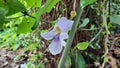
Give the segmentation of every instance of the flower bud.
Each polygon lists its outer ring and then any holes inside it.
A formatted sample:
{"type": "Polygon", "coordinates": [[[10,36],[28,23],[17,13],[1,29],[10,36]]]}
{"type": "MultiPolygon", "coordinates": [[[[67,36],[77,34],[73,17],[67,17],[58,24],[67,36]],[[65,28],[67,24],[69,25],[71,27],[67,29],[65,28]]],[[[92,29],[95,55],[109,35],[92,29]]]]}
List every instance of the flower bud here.
{"type": "Polygon", "coordinates": [[[76,16],[76,11],[71,11],[70,14],[72,18],[76,16]]]}

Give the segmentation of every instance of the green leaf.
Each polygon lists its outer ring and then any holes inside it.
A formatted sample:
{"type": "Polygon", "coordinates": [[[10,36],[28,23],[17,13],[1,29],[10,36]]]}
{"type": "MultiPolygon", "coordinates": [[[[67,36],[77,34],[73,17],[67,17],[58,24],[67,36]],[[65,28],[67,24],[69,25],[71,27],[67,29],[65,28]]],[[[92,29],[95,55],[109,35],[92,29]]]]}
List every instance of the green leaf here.
{"type": "Polygon", "coordinates": [[[71,67],[69,68],[74,68],[76,64],[76,57],[75,53],[72,53],[71,58],[70,56],[71,60],[71,67]]]}
{"type": "Polygon", "coordinates": [[[25,0],[27,3],[27,7],[32,7],[34,5],[36,0],[25,0]]]}
{"type": "Polygon", "coordinates": [[[5,4],[4,0],[0,0],[0,7],[5,7],[5,4]]]}
{"type": "Polygon", "coordinates": [[[91,25],[90,28],[90,30],[93,30],[95,27],[95,25],[91,25]]]}
{"type": "Polygon", "coordinates": [[[89,43],[87,42],[80,42],[82,43],[78,43],[76,47],[80,50],[84,50],[87,49],[89,43]]]}
{"type": "Polygon", "coordinates": [[[70,56],[68,56],[65,64],[69,66],[70,64],[71,66],[71,60],[70,56]]]}
{"type": "Polygon", "coordinates": [[[45,9],[47,13],[48,12],[49,13],[56,4],[57,3],[61,0],[47,0],[46,5],[45,3],[44,11],[45,9]]]}
{"type": "Polygon", "coordinates": [[[49,13],[52,9],[60,0],[47,0],[46,4],[40,8],[36,14],[38,19],[39,16],[42,16],[40,15],[46,12],[48,12],[49,13]]]}
{"type": "Polygon", "coordinates": [[[104,56],[106,57],[102,57],[104,58],[104,62],[108,62],[108,57],[104,56]]]}
{"type": "Polygon", "coordinates": [[[120,15],[112,15],[114,16],[110,16],[110,21],[111,23],[120,25],[120,15]]]}
{"type": "Polygon", "coordinates": [[[86,7],[86,6],[95,2],[96,1],[98,0],[80,0],[80,4],[82,8],[86,7]]]}
{"type": "Polygon", "coordinates": [[[42,3],[42,0],[25,0],[27,3],[27,7],[31,7],[35,8],[36,7],[40,7],[42,3]]]}
{"type": "Polygon", "coordinates": [[[84,19],[83,23],[79,26],[81,27],[85,27],[89,22],[89,18],[85,18],[87,19],[84,19]]]}
{"type": "Polygon", "coordinates": [[[86,63],[83,57],[80,52],[76,52],[78,53],[72,53],[71,58],[71,67],[69,68],[86,68],[86,63]]]}
{"type": "Polygon", "coordinates": [[[76,55],[78,56],[77,62],[78,60],[78,68],[86,68],[86,63],[83,57],[80,52],[76,55]]]}
{"type": "Polygon", "coordinates": [[[3,24],[5,19],[6,13],[7,15],[7,10],[4,8],[0,8],[0,28],[3,24]]]}
{"type": "Polygon", "coordinates": [[[17,50],[20,46],[20,44],[17,44],[13,45],[13,50],[17,50]]]}
{"type": "Polygon", "coordinates": [[[36,2],[34,6],[35,7],[41,7],[42,3],[42,0],[36,0],[36,2]]]}
{"type": "Polygon", "coordinates": [[[30,28],[32,28],[34,19],[33,19],[29,17],[30,18],[25,19],[27,18],[23,18],[22,23],[19,24],[17,31],[18,34],[23,33],[27,33],[33,30],[30,28]]]}
{"type": "Polygon", "coordinates": [[[6,3],[6,4],[8,7],[9,11],[7,15],[9,16],[10,15],[14,14],[18,12],[26,11],[26,9],[24,5],[20,2],[17,0],[7,0],[6,3]]]}
{"type": "Polygon", "coordinates": [[[40,7],[36,14],[36,19],[32,28],[35,29],[36,29],[38,25],[35,24],[39,24],[40,18],[40,17],[42,14],[47,12],[48,13],[53,9],[51,8],[55,8],[53,7],[61,0],[47,0],[46,4],[44,6],[40,7]]]}
{"type": "Polygon", "coordinates": [[[38,27],[39,23],[40,22],[35,21],[33,27],[32,25],[32,30],[34,30],[38,27]]]}

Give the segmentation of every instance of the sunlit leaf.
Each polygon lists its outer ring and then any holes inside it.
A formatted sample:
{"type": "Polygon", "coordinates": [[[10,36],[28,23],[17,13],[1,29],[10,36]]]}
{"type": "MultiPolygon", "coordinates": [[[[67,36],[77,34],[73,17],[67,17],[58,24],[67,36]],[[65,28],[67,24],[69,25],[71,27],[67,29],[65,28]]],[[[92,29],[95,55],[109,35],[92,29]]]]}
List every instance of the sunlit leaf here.
{"type": "Polygon", "coordinates": [[[19,24],[17,31],[18,34],[23,33],[27,33],[32,31],[31,27],[32,29],[34,19],[30,18],[26,19],[25,17],[22,22],[22,23],[19,24]]]}
{"type": "Polygon", "coordinates": [[[39,23],[40,19],[40,17],[42,14],[47,12],[48,13],[53,9],[51,8],[55,8],[53,7],[61,0],[46,0],[48,1],[44,4],[46,5],[41,6],[39,9],[36,14],[36,19],[32,28],[34,29],[32,30],[36,29],[39,23]]]}
{"type": "Polygon", "coordinates": [[[47,1],[44,7],[44,10],[47,10],[45,11],[49,13],[52,9],[52,7],[53,9],[56,4],[57,3],[61,0],[47,0],[47,1]]]}
{"type": "Polygon", "coordinates": [[[95,2],[96,1],[98,0],[80,0],[80,4],[82,8],[86,7],[86,6],[95,2]]]}
{"type": "Polygon", "coordinates": [[[25,6],[20,2],[17,0],[7,0],[6,3],[6,4],[8,7],[9,11],[7,15],[11,15],[17,13],[17,12],[21,12],[26,10],[25,6]]]}
{"type": "Polygon", "coordinates": [[[36,2],[34,6],[35,7],[41,7],[42,3],[42,0],[36,0],[36,2]]]}
{"type": "Polygon", "coordinates": [[[78,43],[76,47],[80,50],[84,50],[87,49],[89,43],[87,42],[82,42],[78,43]]]}
{"type": "Polygon", "coordinates": [[[32,8],[36,7],[40,7],[41,6],[42,0],[25,0],[27,3],[27,7],[34,7],[32,8]]]}
{"type": "Polygon", "coordinates": [[[53,9],[51,8],[55,8],[53,7],[61,0],[47,0],[47,1],[44,6],[43,6],[39,9],[37,13],[37,17],[42,16],[40,15],[46,12],[50,13],[49,12],[53,9]]]}

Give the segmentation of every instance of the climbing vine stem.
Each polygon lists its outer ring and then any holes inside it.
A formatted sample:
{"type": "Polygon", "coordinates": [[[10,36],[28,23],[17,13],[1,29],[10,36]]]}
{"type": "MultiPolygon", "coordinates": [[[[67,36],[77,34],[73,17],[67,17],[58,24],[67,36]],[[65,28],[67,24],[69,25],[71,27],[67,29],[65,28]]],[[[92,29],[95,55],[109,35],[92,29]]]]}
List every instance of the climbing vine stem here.
{"type": "Polygon", "coordinates": [[[76,18],[75,17],[74,23],[72,27],[72,30],[70,31],[69,38],[68,39],[64,50],[62,56],[58,65],[58,68],[64,68],[65,63],[67,58],[67,56],[70,51],[70,50],[74,36],[77,29],[78,24],[81,17],[81,15],[83,11],[83,9],[81,9],[81,6],[78,10],[76,18]]]}

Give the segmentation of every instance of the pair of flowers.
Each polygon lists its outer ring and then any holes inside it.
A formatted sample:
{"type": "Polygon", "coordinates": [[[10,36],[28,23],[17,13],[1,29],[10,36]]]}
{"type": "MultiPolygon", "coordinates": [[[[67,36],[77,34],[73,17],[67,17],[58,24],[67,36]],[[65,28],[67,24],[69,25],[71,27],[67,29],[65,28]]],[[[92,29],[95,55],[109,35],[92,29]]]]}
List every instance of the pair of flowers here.
{"type": "Polygon", "coordinates": [[[62,17],[55,25],[53,29],[48,32],[47,32],[43,34],[41,34],[42,37],[47,40],[51,40],[52,38],[52,41],[49,46],[50,47],[48,47],[50,51],[52,54],[53,55],[59,54],[62,50],[62,46],[65,46],[66,44],[65,39],[69,38],[68,37],[68,31],[71,30],[73,23],[73,21],[66,19],[68,18],[62,17]]]}

